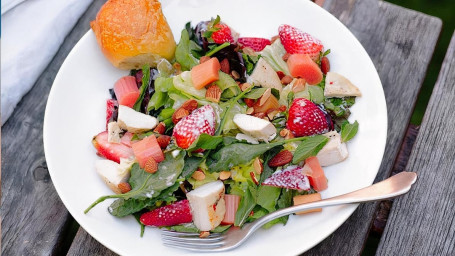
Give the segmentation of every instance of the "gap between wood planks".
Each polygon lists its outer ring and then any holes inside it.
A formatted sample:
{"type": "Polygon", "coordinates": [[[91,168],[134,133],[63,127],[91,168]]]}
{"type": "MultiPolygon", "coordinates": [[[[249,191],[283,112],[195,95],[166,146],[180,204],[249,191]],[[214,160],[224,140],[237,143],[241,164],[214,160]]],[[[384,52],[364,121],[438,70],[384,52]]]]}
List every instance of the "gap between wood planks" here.
{"type": "MultiPolygon", "coordinates": [[[[393,199],[389,199],[380,202],[375,212],[370,230],[363,249],[362,255],[374,255],[377,249],[389,216],[391,208],[393,203],[393,199]]],[[[401,145],[400,150],[394,164],[391,172],[389,176],[392,176],[403,171],[404,171],[410,157],[412,149],[417,137],[420,127],[410,123],[407,129],[406,134],[401,145]]],[[[411,169],[406,171],[412,171],[411,169]]]]}

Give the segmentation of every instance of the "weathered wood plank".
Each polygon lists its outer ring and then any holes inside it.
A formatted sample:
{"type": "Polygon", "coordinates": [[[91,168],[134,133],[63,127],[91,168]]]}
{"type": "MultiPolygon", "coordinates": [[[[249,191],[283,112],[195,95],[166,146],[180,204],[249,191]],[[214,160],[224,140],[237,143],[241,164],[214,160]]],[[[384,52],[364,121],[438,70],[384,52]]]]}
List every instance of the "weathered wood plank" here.
{"type": "Polygon", "coordinates": [[[118,254],[116,254],[105,247],[97,241],[90,236],[84,229],[80,228],[76,235],[76,236],[68,252],[67,256],[86,255],[93,255],[114,256],[118,254]]]}
{"type": "Polygon", "coordinates": [[[455,34],[454,34],[424,117],[419,134],[406,169],[419,174],[417,183],[411,192],[405,196],[395,200],[376,255],[455,255],[455,156],[455,114],[455,107],[453,103],[455,99],[455,34]]]}
{"type": "Polygon", "coordinates": [[[62,46],[49,65],[40,77],[32,89],[21,101],[12,115],[2,128],[2,193],[1,211],[2,225],[2,255],[59,255],[66,253],[64,248],[60,246],[64,241],[69,223],[72,219],[64,206],[61,202],[50,180],[46,165],[42,140],[43,136],[42,131],[45,106],[52,83],[61,65],[69,52],[88,29],[88,23],[94,16],[101,5],[101,1],[96,1],[90,6],[88,11],[80,19],[72,31],[65,40],[62,46]]]}
{"type": "MultiPolygon", "coordinates": [[[[377,69],[384,87],[388,112],[388,135],[385,153],[376,181],[382,180],[390,175],[410,119],[417,96],[441,29],[441,23],[439,19],[393,5],[385,2],[372,0],[327,0],[323,6],[341,20],[353,33],[367,50],[377,69]]],[[[305,255],[357,255],[361,253],[373,219],[378,203],[362,204],[347,221],[335,232],[314,248],[305,255]]]]}

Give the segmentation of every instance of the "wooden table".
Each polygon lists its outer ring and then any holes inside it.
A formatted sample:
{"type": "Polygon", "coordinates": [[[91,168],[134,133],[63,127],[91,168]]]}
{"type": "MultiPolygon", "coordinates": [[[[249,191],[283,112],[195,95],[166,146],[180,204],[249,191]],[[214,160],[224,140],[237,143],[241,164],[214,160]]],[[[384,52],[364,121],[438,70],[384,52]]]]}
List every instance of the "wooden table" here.
{"type": "MultiPolygon", "coordinates": [[[[407,140],[406,134],[416,134],[415,129],[407,133],[410,119],[419,91],[441,30],[442,22],[437,18],[377,0],[325,0],[324,7],[343,22],[361,42],[373,60],[383,83],[388,109],[388,134],[385,154],[376,181],[382,180],[394,173],[405,169],[419,173],[418,185],[408,194],[394,201],[362,204],[338,230],[304,255],[356,255],[360,254],[397,255],[455,255],[455,171],[455,104],[455,38],[451,43],[437,83],[428,106],[427,111],[412,151],[413,139],[407,140]],[[379,239],[379,245],[373,242],[379,239]]],[[[50,180],[44,156],[42,138],[43,118],[47,97],[56,74],[70,50],[89,28],[89,21],[93,20],[104,0],[95,0],[88,9],[68,36],[50,64],[42,74],[30,93],[26,95],[2,129],[2,200],[1,207],[2,229],[2,255],[115,255],[88,235],[72,218],[60,200],[50,180]]]]}

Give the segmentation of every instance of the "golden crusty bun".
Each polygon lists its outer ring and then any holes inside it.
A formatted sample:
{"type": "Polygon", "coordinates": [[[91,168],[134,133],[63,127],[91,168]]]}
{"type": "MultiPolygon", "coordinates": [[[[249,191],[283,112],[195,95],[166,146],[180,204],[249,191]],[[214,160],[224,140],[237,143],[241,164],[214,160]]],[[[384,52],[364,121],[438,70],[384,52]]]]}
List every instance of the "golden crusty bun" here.
{"type": "Polygon", "coordinates": [[[145,63],[155,67],[157,62],[160,58],[165,58],[169,60],[173,58],[176,46],[172,32],[162,12],[160,1],[152,0],[108,0],[102,7],[98,13],[96,19],[90,24],[95,34],[102,51],[109,61],[116,67],[123,69],[136,69],[141,68],[145,63]]]}

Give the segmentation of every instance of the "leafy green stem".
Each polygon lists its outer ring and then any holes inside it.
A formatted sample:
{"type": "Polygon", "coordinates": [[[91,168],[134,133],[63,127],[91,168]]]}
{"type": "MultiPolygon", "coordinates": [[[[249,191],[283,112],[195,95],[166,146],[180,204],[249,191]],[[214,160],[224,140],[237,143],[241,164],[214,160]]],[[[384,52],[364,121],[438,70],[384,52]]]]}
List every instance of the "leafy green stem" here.
{"type": "Polygon", "coordinates": [[[222,116],[221,119],[220,125],[216,131],[215,134],[215,136],[217,136],[221,134],[223,130],[224,126],[226,122],[227,121],[226,116],[229,111],[237,101],[244,97],[247,93],[251,91],[252,87],[249,87],[244,91],[231,100],[229,105],[227,106],[225,111],[224,111],[222,116]]]}
{"type": "Polygon", "coordinates": [[[209,57],[216,53],[217,52],[225,48],[231,44],[228,42],[226,42],[214,48],[208,52],[207,52],[205,56],[209,56],[209,57]]]}

